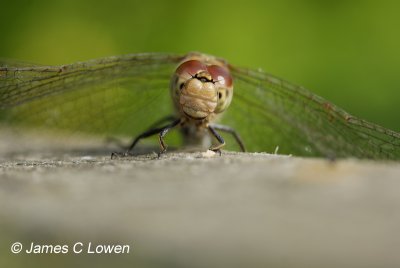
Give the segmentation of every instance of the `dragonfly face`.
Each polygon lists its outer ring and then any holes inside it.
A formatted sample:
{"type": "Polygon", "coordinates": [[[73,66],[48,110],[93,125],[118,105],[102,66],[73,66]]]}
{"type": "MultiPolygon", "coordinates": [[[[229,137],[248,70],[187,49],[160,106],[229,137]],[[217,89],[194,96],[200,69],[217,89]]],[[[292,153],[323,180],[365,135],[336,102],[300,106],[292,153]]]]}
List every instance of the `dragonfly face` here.
{"type": "MultiPolygon", "coordinates": [[[[225,145],[225,141],[217,132],[217,130],[227,131],[234,135],[240,146],[243,151],[245,150],[244,146],[241,140],[234,130],[226,126],[214,125],[210,123],[215,120],[217,115],[223,112],[228,107],[231,102],[233,94],[233,87],[232,78],[225,62],[208,55],[196,53],[189,53],[180,63],[171,79],[171,95],[177,111],[180,117],[174,124],[180,124],[182,127],[182,134],[187,145],[204,145],[209,142],[209,138],[205,131],[206,128],[218,141],[219,145],[210,147],[211,150],[220,152],[220,148],[225,145]]],[[[160,143],[163,152],[164,150],[162,138],[160,135],[160,143]]],[[[170,126],[166,126],[162,131],[169,130],[170,126]]]]}
{"type": "Polygon", "coordinates": [[[223,112],[227,108],[231,102],[233,94],[233,87],[232,78],[225,63],[210,56],[194,53],[192,53],[185,57],[176,70],[171,80],[171,94],[176,108],[180,115],[185,117],[190,120],[204,120],[207,122],[213,120],[216,114],[223,112]]]}

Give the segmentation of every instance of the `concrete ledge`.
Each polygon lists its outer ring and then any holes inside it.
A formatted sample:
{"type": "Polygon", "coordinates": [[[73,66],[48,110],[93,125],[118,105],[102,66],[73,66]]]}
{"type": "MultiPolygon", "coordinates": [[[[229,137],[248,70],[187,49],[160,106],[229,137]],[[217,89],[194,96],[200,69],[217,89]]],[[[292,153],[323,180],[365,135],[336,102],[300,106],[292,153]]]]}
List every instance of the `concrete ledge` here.
{"type": "Polygon", "coordinates": [[[394,267],[400,266],[400,237],[397,232],[400,225],[400,165],[396,163],[384,163],[351,159],[334,161],[322,159],[308,159],[260,153],[239,153],[225,152],[222,157],[196,153],[170,153],[159,159],[153,153],[124,159],[111,160],[108,153],[81,156],[57,150],[44,153],[39,150],[11,152],[3,151],[0,173],[0,267],[38,267],[49,266],[66,267],[79,264],[102,267],[125,265],[132,267],[394,267]],[[94,254],[10,254],[10,245],[18,240],[27,249],[31,242],[46,244],[67,244],[71,248],[75,242],[106,244],[127,244],[131,246],[129,254],[98,255],[94,254]]]}

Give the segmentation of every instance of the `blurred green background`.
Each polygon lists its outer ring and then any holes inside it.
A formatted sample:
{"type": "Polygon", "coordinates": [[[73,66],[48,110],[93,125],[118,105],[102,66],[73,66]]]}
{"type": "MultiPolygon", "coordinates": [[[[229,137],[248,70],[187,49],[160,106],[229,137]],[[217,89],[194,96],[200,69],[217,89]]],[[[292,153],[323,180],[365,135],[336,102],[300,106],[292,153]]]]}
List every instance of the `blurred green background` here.
{"type": "Polygon", "coordinates": [[[399,108],[400,92],[400,77],[397,72],[400,68],[400,2],[370,1],[213,1],[209,0],[195,1],[90,1],[74,0],[50,1],[10,1],[1,3],[1,29],[0,57],[11,58],[42,64],[64,64],[88,59],[121,54],[143,52],[173,52],[184,53],[195,50],[223,57],[236,65],[261,69],[305,87],[329,100],[355,115],[400,132],[399,108]]]}

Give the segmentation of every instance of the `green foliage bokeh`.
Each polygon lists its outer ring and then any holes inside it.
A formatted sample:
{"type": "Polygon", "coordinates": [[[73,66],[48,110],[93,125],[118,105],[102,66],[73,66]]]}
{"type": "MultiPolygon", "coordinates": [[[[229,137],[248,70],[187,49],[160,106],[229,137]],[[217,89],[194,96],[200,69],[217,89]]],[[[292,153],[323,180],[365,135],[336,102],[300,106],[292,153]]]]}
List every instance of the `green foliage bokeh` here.
{"type": "Polygon", "coordinates": [[[400,27],[400,2],[378,1],[215,1],[208,0],[198,1],[93,1],[70,0],[56,1],[25,1],[2,2],[0,12],[2,19],[1,28],[0,57],[44,64],[61,64],[113,55],[142,52],[171,52],[184,53],[195,50],[220,56],[237,65],[253,68],[259,68],[297,84],[302,85],[355,115],[395,130],[400,131],[399,109],[400,91],[400,76],[396,73],[400,68],[400,27]]]}

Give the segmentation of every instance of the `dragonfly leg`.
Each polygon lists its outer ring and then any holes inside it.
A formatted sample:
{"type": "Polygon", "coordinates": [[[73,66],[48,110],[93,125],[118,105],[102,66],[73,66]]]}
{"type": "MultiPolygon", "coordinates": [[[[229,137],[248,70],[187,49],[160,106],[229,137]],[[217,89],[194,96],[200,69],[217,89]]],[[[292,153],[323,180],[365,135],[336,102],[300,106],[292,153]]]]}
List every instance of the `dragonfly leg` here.
{"type": "MultiPolygon", "coordinates": [[[[176,117],[172,115],[167,115],[169,116],[164,117],[157,121],[149,127],[149,131],[158,127],[162,124],[166,123],[167,122],[171,122],[176,120],[176,117]]],[[[106,140],[107,143],[114,144],[121,148],[121,150],[125,149],[126,147],[120,139],[113,137],[107,137],[106,140]]],[[[128,150],[129,151],[130,151],[134,148],[133,147],[128,150]]],[[[131,144],[130,148],[132,146],[131,144]]],[[[128,152],[127,152],[128,154],[130,153],[128,152]]],[[[155,134],[158,132],[154,133],[155,134]]],[[[135,146],[134,144],[133,146],[135,146]]],[[[137,144],[137,141],[136,142],[137,144]]]]}
{"type": "Polygon", "coordinates": [[[162,150],[158,153],[158,157],[160,157],[160,155],[166,152],[167,146],[164,141],[163,139],[167,133],[168,133],[170,129],[174,128],[176,126],[181,123],[181,119],[178,119],[176,120],[162,128],[161,129],[159,132],[159,141],[161,149],[162,150]]]}
{"type": "Polygon", "coordinates": [[[236,141],[239,145],[241,149],[242,152],[246,152],[246,150],[243,142],[241,138],[237,132],[232,128],[228,126],[216,124],[210,124],[211,127],[215,130],[219,130],[230,134],[234,137],[236,141]]]}
{"type": "Polygon", "coordinates": [[[136,145],[141,139],[146,138],[152,136],[156,134],[159,134],[160,145],[161,149],[161,153],[164,153],[166,150],[166,146],[163,140],[163,138],[169,130],[177,125],[181,122],[181,119],[176,119],[176,120],[169,124],[165,126],[157,128],[153,128],[146,131],[135,138],[132,143],[129,147],[126,152],[122,154],[115,152],[112,153],[111,158],[121,156],[128,156],[132,153],[131,152],[136,145]]]}
{"type": "Polygon", "coordinates": [[[210,125],[209,124],[208,129],[212,134],[218,141],[220,144],[216,146],[212,146],[209,150],[213,151],[217,153],[221,156],[221,148],[225,145],[225,141],[224,140],[214,128],[214,127],[210,125]]]}

